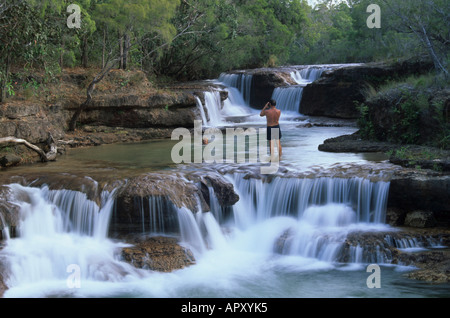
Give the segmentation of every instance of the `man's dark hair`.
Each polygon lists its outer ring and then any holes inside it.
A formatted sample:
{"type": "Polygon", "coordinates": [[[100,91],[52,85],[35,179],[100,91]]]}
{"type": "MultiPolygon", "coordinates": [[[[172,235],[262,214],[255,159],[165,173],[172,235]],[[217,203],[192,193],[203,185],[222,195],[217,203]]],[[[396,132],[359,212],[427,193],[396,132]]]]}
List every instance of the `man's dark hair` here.
{"type": "Polygon", "coordinates": [[[276,102],[273,98],[272,100],[271,98],[270,103],[272,106],[276,106],[276,102]]]}

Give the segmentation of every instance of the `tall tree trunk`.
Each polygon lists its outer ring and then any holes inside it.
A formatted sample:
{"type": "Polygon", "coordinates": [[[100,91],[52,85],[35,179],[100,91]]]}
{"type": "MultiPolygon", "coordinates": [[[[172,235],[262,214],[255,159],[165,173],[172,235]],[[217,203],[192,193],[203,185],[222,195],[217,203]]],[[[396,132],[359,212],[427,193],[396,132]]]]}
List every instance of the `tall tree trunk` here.
{"type": "Polygon", "coordinates": [[[431,57],[432,57],[436,70],[443,72],[447,77],[449,74],[447,70],[442,64],[434,49],[433,45],[430,40],[427,32],[423,24],[420,25],[422,36],[422,40],[427,48],[431,57]]]}
{"type": "Polygon", "coordinates": [[[88,67],[88,40],[87,35],[85,35],[82,40],[82,55],[81,59],[82,61],[82,65],[85,69],[86,68],[88,67]]]}
{"type": "Polygon", "coordinates": [[[123,36],[121,32],[119,30],[119,38],[118,36],[119,44],[119,54],[120,58],[119,61],[119,69],[123,69],[123,61],[124,63],[123,54],[124,50],[123,43],[123,36]]]}
{"type": "Polygon", "coordinates": [[[124,39],[123,44],[124,42],[123,49],[123,62],[122,67],[124,70],[127,69],[128,56],[128,52],[130,47],[130,38],[128,34],[129,33],[125,33],[124,35],[124,39]]]}
{"type": "Polygon", "coordinates": [[[102,55],[102,68],[106,67],[105,66],[105,58],[106,42],[106,26],[103,30],[103,38],[102,55]]]}

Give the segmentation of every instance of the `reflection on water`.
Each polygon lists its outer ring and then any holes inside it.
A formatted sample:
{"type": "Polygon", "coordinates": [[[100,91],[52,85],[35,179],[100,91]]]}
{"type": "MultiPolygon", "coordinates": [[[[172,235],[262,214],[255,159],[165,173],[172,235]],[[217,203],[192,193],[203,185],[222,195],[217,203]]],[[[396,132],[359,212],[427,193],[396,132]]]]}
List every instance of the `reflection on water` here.
{"type": "Polygon", "coordinates": [[[168,140],[157,140],[134,143],[124,143],[104,145],[93,147],[72,149],[68,149],[66,153],[58,158],[57,161],[10,168],[6,172],[12,175],[19,175],[25,173],[68,173],[86,175],[93,177],[93,178],[105,176],[120,178],[136,174],[175,167],[175,165],[171,159],[171,150],[176,141],[168,140]]]}
{"type": "MultiPolygon", "coordinates": [[[[171,158],[171,150],[180,140],[163,139],[143,142],[103,145],[95,147],[74,149],[68,149],[67,153],[59,157],[57,161],[33,165],[16,167],[6,170],[7,174],[18,175],[25,173],[43,173],[48,172],[82,174],[95,178],[104,176],[115,177],[129,176],[151,171],[176,168],[177,166],[171,158]]],[[[297,123],[290,123],[282,124],[283,136],[282,140],[283,154],[281,165],[286,164],[298,170],[302,170],[312,166],[320,166],[324,168],[337,163],[363,163],[369,161],[380,161],[388,159],[384,154],[376,153],[331,153],[318,151],[318,146],[326,139],[353,133],[357,130],[352,127],[323,127],[299,128],[297,123]]],[[[245,151],[246,161],[249,157],[248,152],[258,146],[257,142],[250,142],[247,136],[245,151]]],[[[192,145],[192,157],[195,151],[203,151],[204,146],[198,145],[192,145]]],[[[258,130],[264,126],[252,126],[258,130]]],[[[238,149],[236,140],[234,149],[238,149]]]]}

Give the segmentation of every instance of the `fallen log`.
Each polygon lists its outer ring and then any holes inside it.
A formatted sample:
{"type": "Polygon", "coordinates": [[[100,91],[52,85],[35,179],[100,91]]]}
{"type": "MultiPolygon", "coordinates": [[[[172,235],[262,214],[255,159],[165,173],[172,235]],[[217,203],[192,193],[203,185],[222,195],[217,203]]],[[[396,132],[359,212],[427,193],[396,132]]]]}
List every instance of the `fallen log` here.
{"type": "Polygon", "coordinates": [[[57,151],[57,147],[55,142],[51,134],[49,134],[49,138],[48,138],[47,142],[50,148],[50,151],[46,153],[40,148],[39,147],[28,142],[27,140],[14,137],[10,136],[6,137],[1,137],[0,140],[0,145],[3,144],[22,144],[28,148],[38,153],[40,157],[43,162],[54,161],[56,160],[57,151]]]}

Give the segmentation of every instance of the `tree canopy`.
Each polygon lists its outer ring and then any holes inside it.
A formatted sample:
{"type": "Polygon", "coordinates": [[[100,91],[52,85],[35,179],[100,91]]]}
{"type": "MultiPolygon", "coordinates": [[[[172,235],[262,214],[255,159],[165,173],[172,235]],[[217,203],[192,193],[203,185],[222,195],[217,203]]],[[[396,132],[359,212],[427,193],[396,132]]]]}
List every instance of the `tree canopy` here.
{"type": "Polygon", "coordinates": [[[71,0],[0,0],[0,78],[3,100],[10,92],[10,73],[12,64],[20,68],[42,68],[49,77],[65,67],[103,67],[109,58],[121,56],[117,68],[138,68],[151,75],[168,77],[177,80],[186,80],[212,78],[227,70],[291,64],[366,62],[420,56],[426,56],[433,60],[438,71],[448,74],[450,33],[450,3],[445,0],[320,0],[313,6],[304,0],[71,0]],[[69,14],[65,8],[72,3],[81,6],[81,28],[68,28],[66,22],[69,14]],[[369,28],[366,23],[369,14],[366,8],[374,3],[381,7],[381,28],[369,28]]]}

